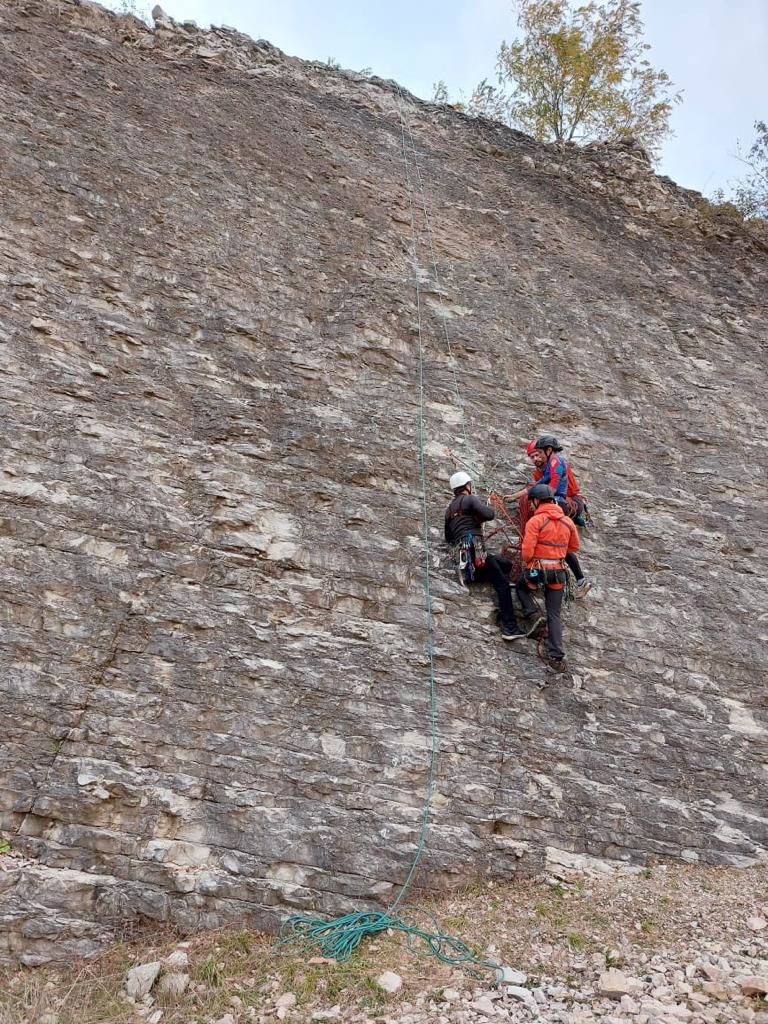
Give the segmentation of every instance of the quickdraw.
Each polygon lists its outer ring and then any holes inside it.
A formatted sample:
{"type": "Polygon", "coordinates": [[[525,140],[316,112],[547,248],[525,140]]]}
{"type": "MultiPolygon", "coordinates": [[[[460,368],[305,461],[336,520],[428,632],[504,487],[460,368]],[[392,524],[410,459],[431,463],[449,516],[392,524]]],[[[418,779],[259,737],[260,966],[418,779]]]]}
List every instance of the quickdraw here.
{"type": "Polygon", "coordinates": [[[459,580],[462,585],[473,582],[476,574],[476,570],[484,568],[486,563],[487,553],[484,536],[469,534],[453,547],[454,558],[456,562],[459,580]]]}

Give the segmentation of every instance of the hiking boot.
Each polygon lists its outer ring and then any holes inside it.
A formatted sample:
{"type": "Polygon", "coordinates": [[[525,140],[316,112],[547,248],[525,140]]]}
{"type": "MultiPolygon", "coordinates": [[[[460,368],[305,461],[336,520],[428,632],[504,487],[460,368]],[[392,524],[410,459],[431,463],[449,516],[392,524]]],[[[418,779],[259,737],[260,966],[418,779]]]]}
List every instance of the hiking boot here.
{"type": "Polygon", "coordinates": [[[535,613],[527,618],[526,627],[526,634],[527,636],[536,638],[541,632],[546,625],[546,617],[541,613],[535,613]]]}
{"type": "Polygon", "coordinates": [[[575,595],[577,599],[583,599],[591,589],[592,585],[590,581],[583,577],[581,580],[577,581],[576,586],[575,595]]]}
{"type": "Polygon", "coordinates": [[[554,672],[558,674],[564,673],[568,670],[568,666],[564,657],[560,658],[547,657],[545,664],[549,668],[554,672]]]}
{"type": "Polygon", "coordinates": [[[524,629],[517,625],[513,627],[502,627],[501,634],[503,640],[508,641],[512,641],[524,638],[528,635],[524,629]]]}

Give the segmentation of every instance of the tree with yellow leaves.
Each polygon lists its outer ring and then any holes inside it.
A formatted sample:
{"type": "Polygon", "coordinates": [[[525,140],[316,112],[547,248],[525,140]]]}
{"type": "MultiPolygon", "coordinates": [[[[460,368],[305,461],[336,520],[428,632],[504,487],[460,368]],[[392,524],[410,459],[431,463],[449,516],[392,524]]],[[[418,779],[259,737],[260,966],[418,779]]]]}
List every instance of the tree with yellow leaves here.
{"type": "Polygon", "coordinates": [[[518,0],[519,40],[510,44],[502,42],[498,55],[498,88],[484,80],[474,91],[465,107],[468,112],[500,119],[542,141],[579,142],[634,137],[653,153],[670,130],[669,121],[673,105],[680,100],[666,72],[653,69],[645,56],[649,46],[643,41],[639,2],[632,0],[606,0],[573,8],[567,0],[518,0]]]}

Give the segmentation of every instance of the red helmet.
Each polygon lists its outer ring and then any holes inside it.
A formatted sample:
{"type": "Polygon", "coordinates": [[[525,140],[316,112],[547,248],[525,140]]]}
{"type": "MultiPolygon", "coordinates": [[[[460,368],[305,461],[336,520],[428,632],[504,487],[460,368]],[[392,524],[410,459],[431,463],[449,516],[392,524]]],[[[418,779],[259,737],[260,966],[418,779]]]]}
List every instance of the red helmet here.
{"type": "Polygon", "coordinates": [[[537,449],[537,443],[534,439],[528,443],[527,448],[527,456],[530,457],[537,449]]]}

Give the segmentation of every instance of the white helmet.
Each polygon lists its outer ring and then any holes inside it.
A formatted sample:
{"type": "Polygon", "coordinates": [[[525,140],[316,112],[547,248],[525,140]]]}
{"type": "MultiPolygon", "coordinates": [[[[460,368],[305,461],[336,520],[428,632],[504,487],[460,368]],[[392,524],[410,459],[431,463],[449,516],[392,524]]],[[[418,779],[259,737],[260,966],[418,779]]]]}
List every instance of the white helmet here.
{"type": "Polygon", "coordinates": [[[449,487],[454,491],[458,488],[464,487],[466,484],[471,483],[471,478],[469,474],[464,471],[458,471],[451,476],[449,482],[449,487]]]}

